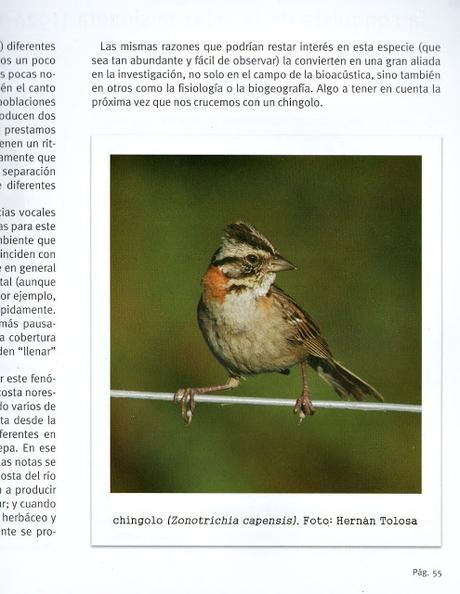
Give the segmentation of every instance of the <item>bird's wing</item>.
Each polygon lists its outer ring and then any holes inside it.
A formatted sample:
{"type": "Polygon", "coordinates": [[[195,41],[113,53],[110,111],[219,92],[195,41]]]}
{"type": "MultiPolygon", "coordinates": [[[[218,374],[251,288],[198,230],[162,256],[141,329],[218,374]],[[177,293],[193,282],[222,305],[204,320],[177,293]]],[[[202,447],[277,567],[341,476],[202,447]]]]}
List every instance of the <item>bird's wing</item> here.
{"type": "Polygon", "coordinates": [[[271,288],[271,292],[274,298],[280,306],[283,316],[290,326],[290,330],[288,339],[292,344],[304,346],[308,355],[327,359],[331,359],[332,355],[326,341],[322,335],[320,329],[308,314],[288,295],[278,287],[274,285],[271,288]]]}

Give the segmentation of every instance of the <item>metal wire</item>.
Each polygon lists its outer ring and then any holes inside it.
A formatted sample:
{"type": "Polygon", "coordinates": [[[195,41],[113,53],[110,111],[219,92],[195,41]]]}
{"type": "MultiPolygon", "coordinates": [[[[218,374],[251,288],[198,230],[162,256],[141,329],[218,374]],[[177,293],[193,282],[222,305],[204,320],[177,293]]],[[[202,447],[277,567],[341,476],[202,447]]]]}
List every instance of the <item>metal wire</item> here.
{"type": "MultiPolygon", "coordinates": [[[[326,401],[318,400],[312,402],[313,406],[318,409],[340,409],[366,411],[422,413],[422,409],[421,405],[364,402],[346,401],[326,401]]],[[[196,395],[195,400],[198,403],[202,403],[226,405],[244,405],[269,406],[294,407],[295,401],[290,399],[237,396],[204,395],[196,395]]],[[[174,393],[142,392],[118,390],[111,390],[111,398],[134,399],[168,401],[174,401],[174,393]]]]}

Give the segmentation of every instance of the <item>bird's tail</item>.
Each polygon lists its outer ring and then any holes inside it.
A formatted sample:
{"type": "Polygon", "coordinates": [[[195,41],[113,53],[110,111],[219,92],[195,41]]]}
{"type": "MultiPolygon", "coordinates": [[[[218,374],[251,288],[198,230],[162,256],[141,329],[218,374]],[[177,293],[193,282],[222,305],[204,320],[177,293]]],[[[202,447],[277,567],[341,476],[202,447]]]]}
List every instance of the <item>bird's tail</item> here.
{"type": "Polygon", "coordinates": [[[343,399],[347,399],[352,396],[359,401],[363,401],[368,397],[372,397],[380,401],[384,400],[381,394],[371,386],[344,367],[336,361],[317,357],[310,357],[307,361],[310,366],[313,367],[324,380],[331,385],[337,394],[343,399]]]}

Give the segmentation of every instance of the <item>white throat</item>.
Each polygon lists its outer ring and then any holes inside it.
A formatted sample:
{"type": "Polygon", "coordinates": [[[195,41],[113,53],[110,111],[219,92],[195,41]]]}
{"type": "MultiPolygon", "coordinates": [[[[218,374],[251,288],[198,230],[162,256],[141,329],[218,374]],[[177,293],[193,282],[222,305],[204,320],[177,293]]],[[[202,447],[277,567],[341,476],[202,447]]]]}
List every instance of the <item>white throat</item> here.
{"type": "Polygon", "coordinates": [[[254,295],[258,298],[263,297],[267,294],[275,280],[277,274],[272,273],[265,275],[263,282],[257,285],[254,290],[254,295]]]}

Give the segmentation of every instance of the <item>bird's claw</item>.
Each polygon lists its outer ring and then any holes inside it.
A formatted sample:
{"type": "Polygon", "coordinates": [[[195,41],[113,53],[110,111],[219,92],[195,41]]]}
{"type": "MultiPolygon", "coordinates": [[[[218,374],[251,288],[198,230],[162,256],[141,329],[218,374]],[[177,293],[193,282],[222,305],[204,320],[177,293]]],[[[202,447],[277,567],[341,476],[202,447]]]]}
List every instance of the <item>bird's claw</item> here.
{"type": "Polygon", "coordinates": [[[182,417],[187,426],[191,424],[196,405],[195,400],[196,390],[192,388],[184,388],[177,391],[174,396],[174,402],[181,402],[181,411],[182,417]]]}
{"type": "Polygon", "coordinates": [[[293,410],[294,414],[299,414],[299,425],[303,421],[306,416],[311,416],[316,412],[309,397],[307,394],[302,394],[297,400],[295,406],[293,410]]]}

